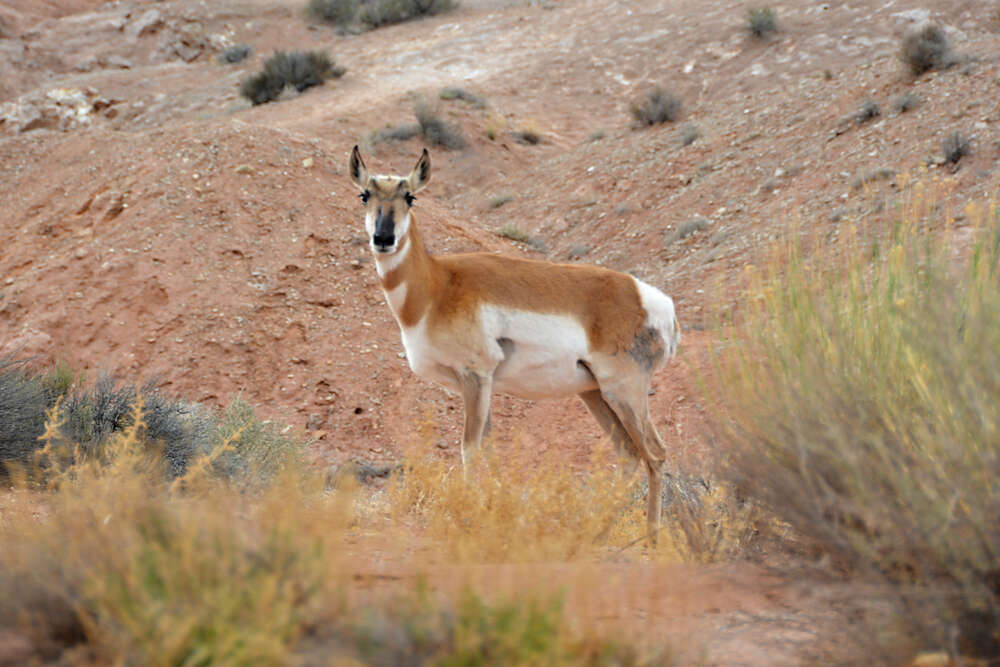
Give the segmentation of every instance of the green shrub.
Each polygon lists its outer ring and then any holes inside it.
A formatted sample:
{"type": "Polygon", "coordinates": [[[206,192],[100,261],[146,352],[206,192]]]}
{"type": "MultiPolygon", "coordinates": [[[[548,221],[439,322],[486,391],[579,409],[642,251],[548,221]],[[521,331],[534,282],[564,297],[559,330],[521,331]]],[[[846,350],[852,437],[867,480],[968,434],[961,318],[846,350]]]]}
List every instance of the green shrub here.
{"type": "Polygon", "coordinates": [[[661,87],[657,87],[647,93],[631,105],[631,113],[638,126],[647,126],[674,121],[680,116],[682,105],[680,98],[661,87]]]}
{"type": "Polygon", "coordinates": [[[301,463],[305,445],[303,441],[287,432],[288,428],[277,422],[259,420],[252,406],[238,397],[216,417],[215,428],[211,435],[210,444],[204,451],[212,451],[232,439],[232,449],[218,457],[213,464],[215,473],[229,479],[240,480],[256,485],[266,484],[282,471],[290,466],[294,467],[301,463]]]}
{"type": "Polygon", "coordinates": [[[1000,321],[1000,220],[993,211],[960,268],[947,238],[917,226],[928,202],[915,195],[915,202],[885,240],[831,250],[807,260],[795,245],[788,257],[777,257],[769,274],[751,279],[748,316],[725,343],[717,389],[723,396],[733,473],[746,492],[763,500],[773,512],[847,564],[886,576],[908,608],[902,619],[932,647],[957,650],[966,655],[1000,657],[1000,493],[1000,321]]]}
{"type": "Polygon", "coordinates": [[[776,12],[769,6],[764,8],[753,8],[748,11],[747,22],[747,29],[755,38],[762,38],[771,33],[777,31],[777,25],[776,12]]]}

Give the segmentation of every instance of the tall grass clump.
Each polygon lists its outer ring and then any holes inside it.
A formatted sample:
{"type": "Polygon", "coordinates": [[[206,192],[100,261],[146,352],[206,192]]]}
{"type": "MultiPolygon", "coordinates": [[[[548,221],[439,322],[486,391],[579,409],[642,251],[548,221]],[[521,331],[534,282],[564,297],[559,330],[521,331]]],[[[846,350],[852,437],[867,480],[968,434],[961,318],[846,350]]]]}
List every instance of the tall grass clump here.
{"type": "Polygon", "coordinates": [[[953,244],[948,231],[926,229],[928,202],[915,195],[885,237],[840,245],[808,257],[796,242],[766,270],[751,276],[746,319],[732,329],[718,368],[734,474],[744,491],[763,501],[775,514],[850,567],[885,577],[906,607],[903,622],[931,648],[997,659],[1000,655],[1000,488],[996,482],[1000,469],[1000,220],[994,207],[985,215],[970,206],[967,217],[982,220],[971,244],[953,244]]]}
{"type": "Polygon", "coordinates": [[[644,516],[634,490],[636,483],[608,467],[596,466],[585,475],[573,470],[557,452],[531,452],[518,443],[504,443],[502,455],[493,448],[485,448],[470,464],[467,472],[451,463],[411,452],[400,474],[393,479],[387,492],[394,515],[424,527],[449,555],[463,561],[520,562],[547,559],[573,559],[616,541],[623,544],[643,535],[644,516]]]}

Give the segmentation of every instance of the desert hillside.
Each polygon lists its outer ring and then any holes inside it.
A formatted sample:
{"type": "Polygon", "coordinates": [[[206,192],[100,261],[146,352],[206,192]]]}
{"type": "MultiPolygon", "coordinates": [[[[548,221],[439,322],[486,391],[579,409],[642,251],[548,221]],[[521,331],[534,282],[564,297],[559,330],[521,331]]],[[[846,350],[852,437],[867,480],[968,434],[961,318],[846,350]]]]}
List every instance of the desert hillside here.
{"type": "MultiPolygon", "coordinates": [[[[469,144],[463,150],[432,149],[435,179],[418,206],[433,252],[486,249],[558,261],[596,263],[636,274],[673,295],[691,347],[716,315],[708,303],[739,303],[738,278],[757,253],[791,225],[832,237],[846,220],[882,225],[897,196],[896,175],[932,170],[953,180],[951,207],[994,194],[997,186],[997,19],[975,2],[891,3],[878,8],[793,2],[780,6],[780,31],[760,40],[747,33],[745,3],[631,2],[626,5],[582,1],[542,3],[469,2],[453,13],[351,35],[306,21],[300,7],[278,2],[5,2],[0,5],[0,142],[3,221],[0,257],[0,336],[6,349],[59,358],[84,369],[159,378],[163,386],[193,399],[223,404],[238,394],[318,436],[319,451],[332,457],[393,458],[416,421],[430,414],[443,430],[442,447],[456,441],[457,402],[409,374],[391,313],[383,303],[363,239],[359,207],[343,169],[351,146],[361,142],[377,171],[409,170],[423,141],[372,141],[377,130],[413,121],[414,99],[423,96],[460,127],[469,144]],[[237,87],[276,49],[324,49],[347,72],[341,79],[253,108],[237,87]],[[898,57],[900,35],[913,24],[930,18],[945,25],[963,63],[914,79],[898,57]],[[682,99],[680,120],[634,130],[628,106],[656,84],[682,99]],[[953,170],[940,163],[942,139],[953,131],[971,139],[974,150],[953,170]],[[216,54],[233,44],[250,44],[254,54],[239,64],[218,64],[216,54]],[[483,105],[437,99],[440,89],[458,87],[481,98],[483,105]],[[507,241],[494,233],[508,224],[532,239],[530,244],[507,241]],[[918,95],[916,107],[900,113],[898,98],[918,95]],[[869,101],[879,112],[869,120],[855,119],[869,101]]],[[[499,429],[543,441],[597,438],[581,407],[502,401],[497,410],[499,429]]],[[[658,420],[679,431],[697,416],[679,402],[691,392],[683,362],[660,375],[653,403],[658,420]]]]}
{"type": "MultiPolygon", "coordinates": [[[[790,0],[774,6],[778,30],[756,37],[747,28],[749,3],[684,0],[465,0],[453,11],[371,30],[337,28],[306,18],[304,2],[268,0],[0,0],[0,354],[64,362],[89,374],[155,382],[165,393],[216,407],[240,397],[310,441],[310,464],[397,463],[409,446],[433,442],[442,460],[458,461],[461,400],[412,375],[371,259],[359,202],[345,171],[351,148],[359,143],[373,172],[405,174],[428,145],[434,177],[415,207],[430,252],[488,251],[551,261],[596,264],[633,274],[672,295],[684,333],[680,356],[656,377],[650,400],[653,417],[671,451],[671,464],[703,476],[729,453],[719,450],[702,390],[723,321],[745,313],[747,280],[775,247],[795,238],[810,252],[851,233],[881,239],[925,187],[935,191],[916,222],[947,221],[959,248],[974,236],[970,212],[995,203],[1000,181],[1000,7],[963,0],[824,3],[790,0]],[[324,51],[344,73],[321,84],[256,106],[240,94],[240,87],[277,51],[324,51]],[[941,26],[954,52],[946,66],[916,75],[900,55],[903,35],[928,22],[941,26]],[[671,122],[637,123],[631,108],[659,86],[681,103],[671,122]],[[447,148],[409,130],[418,108],[430,109],[464,145],[447,148]],[[226,63],[225,54],[239,44],[252,47],[248,58],[226,63]]],[[[602,560],[601,582],[624,581],[632,601],[644,599],[673,642],[696,637],[684,659],[720,664],[800,664],[837,654],[838,636],[853,633],[854,592],[776,573],[797,545],[764,566],[686,564],[667,570],[631,552],[602,560]]],[[[495,397],[492,422],[497,439],[543,455],[568,451],[578,465],[593,458],[603,434],[579,401],[536,402],[495,397]]],[[[406,549],[376,548],[378,566],[396,577],[423,543],[417,538],[406,549]]],[[[646,617],[629,610],[609,617],[638,628],[646,617]]]]}

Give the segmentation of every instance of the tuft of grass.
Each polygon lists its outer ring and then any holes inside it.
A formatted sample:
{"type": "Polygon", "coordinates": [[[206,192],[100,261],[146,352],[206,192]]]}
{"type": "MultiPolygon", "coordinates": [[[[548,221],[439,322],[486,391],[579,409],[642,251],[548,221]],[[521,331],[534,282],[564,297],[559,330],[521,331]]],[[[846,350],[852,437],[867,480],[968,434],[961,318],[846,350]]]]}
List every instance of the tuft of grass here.
{"type": "MultiPolygon", "coordinates": [[[[488,205],[490,209],[498,209],[515,198],[509,194],[501,194],[499,195],[491,196],[488,200],[488,205]]],[[[498,232],[498,235],[503,235],[498,232]]]]}
{"type": "Polygon", "coordinates": [[[507,121],[500,114],[492,113],[486,118],[485,128],[484,130],[487,137],[493,142],[498,136],[504,132],[507,126],[507,121]]]}
{"type": "Polygon", "coordinates": [[[892,105],[893,109],[898,113],[904,113],[915,108],[921,104],[922,99],[916,92],[910,91],[906,91],[893,98],[892,105]]]}
{"type": "Polygon", "coordinates": [[[439,99],[447,101],[456,100],[461,100],[476,108],[485,108],[487,104],[485,99],[471,92],[461,88],[451,87],[441,88],[438,94],[439,99]]]}
{"type": "Polygon", "coordinates": [[[901,46],[900,57],[914,75],[918,76],[930,70],[944,69],[955,65],[958,61],[945,31],[940,25],[928,23],[909,31],[904,35],[901,46]]]}
{"type": "Polygon", "coordinates": [[[603,129],[598,129],[591,132],[588,136],[587,141],[592,142],[600,141],[606,137],[606,131],[603,129]]]}
{"type": "Polygon", "coordinates": [[[385,141],[405,141],[415,137],[421,134],[422,130],[420,124],[407,124],[399,126],[384,128],[375,132],[373,140],[376,144],[385,141]]]}
{"type": "Polygon", "coordinates": [[[233,64],[241,62],[247,58],[252,54],[253,46],[246,44],[239,44],[228,48],[217,55],[217,61],[221,64],[233,64]]]}
{"type": "Polygon", "coordinates": [[[953,131],[946,136],[942,142],[942,151],[943,157],[946,163],[954,165],[971,152],[971,140],[959,131],[953,131]]]}
{"type": "Polygon", "coordinates": [[[524,243],[529,243],[533,237],[519,228],[513,223],[507,223],[497,229],[496,234],[500,237],[524,243]]]}
{"type": "Polygon", "coordinates": [[[700,137],[700,129],[693,123],[686,123],[681,129],[678,140],[681,146],[687,146],[693,143],[700,137]]]}
{"type": "Polygon", "coordinates": [[[450,149],[460,149],[465,148],[467,144],[458,127],[444,120],[428,102],[422,100],[417,102],[414,111],[422,134],[428,143],[450,149]]]}
{"type": "Polygon", "coordinates": [[[675,121],[679,118],[682,108],[682,103],[680,98],[661,87],[657,87],[645,93],[639,100],[632,103],[630,110],[635,121],[638,126],[649,126],[662,123],[675,121]]]}
{"type": "Polygon", "coordinates": [[[286,86],[291,86],[301,93],[308,88],[322,84],[328,79],[341,77],[347,71],[342,67],[337,66],[327,54],[321,51],[301,52],[286,52],[278,51],[265,62],[263,70],[240,83],[240,94],[256,105],[273,101],[279,97],[286,86]]]}
{"type": "Polygon", "coordinates": [[[869,99],[862,103],[854,117],[856,122],[859,124],[864,124],[878,117],[881,112],[879,105],[873,100],[869,99]]]}
{"type": "Polygon", "coordinates": [[[532,121],[525,121],[518,129],[511,132],[511,135],[520,143],[528,145],[536,145],[543,142],[543,133],[537,125],[532,121]]]}
{"type": "Polygon", "coordinates": [[[1000,418],[1000,241],[1000,219],[994,205],[987,213],[971,204],[965,212],[976,228],[975,244],[953,246],[947,233],[922,227],[933,206],[920,183],[910,188],[898,220],[885,237],[862,242],[854,236],[807,259],[796,242],[776,256],[766,272],[750,271],[746,318],[730,330],[712,391],[724,397],[727,446],[738,486],[844,564],[883,578],[906,607],[900,618],[926,645],[994,660],[1000,657],[1000,587],[1000,532],[995,529],[1000,512],[1000,488],[994,483],[1000,467],[1000,418]]]}
{"type": "Polygon", "coordinates": [[[695,216],[678,225],[676,229],[670,230],[665,239],[665,244],[670,245],[686,238],[700,231],[704,231],[710,227],[710,221],[706,218],[702,216],[695,216]]]}
{"type": "Polygon", "coordinates": [[[757,38],[762,38],[778,30],[776,13],[772,8],[768,7],[763,8],[752,8],[748,10],[747,21],[747,28],[751,35],[757,38]]]}
{"type": "Polygon", "coordinates": [[[479,452],[466,474],[443,461],[412,455],[408,457],[402,473],[391,480],[388,493],[391,510],[395,516],[419,522],[451,556],[461,561],[482,562],[523,562],[537,560],[577,558],[592,552],[609,539],[623,543],[642,535],[642,509],[633,500],[635,484],[609,467],[582,475],[575,473],[550,453],[539,455],[514,443],[504,446],[503,456],[490,449],[479,452]]]}
{"type": "Polygon", "coordinates": [[[338,26],[347,26],[356,20],[361,3],[357,0],[309,0],[305,10],[308,17],[314,20],[338,26]]]}

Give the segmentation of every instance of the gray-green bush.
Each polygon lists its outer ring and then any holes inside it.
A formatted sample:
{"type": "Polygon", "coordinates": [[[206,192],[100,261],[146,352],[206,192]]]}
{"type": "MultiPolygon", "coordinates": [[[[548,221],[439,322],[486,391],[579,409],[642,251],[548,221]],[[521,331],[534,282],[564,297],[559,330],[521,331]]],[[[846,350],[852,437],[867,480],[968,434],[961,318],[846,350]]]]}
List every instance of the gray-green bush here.
{"type": "Polygon", "coordinates": [[[929,23],[905,33],[902,41],[900,57],[914,75],[918,76],[928,71],[950,67],[957,63],[957,58],[952,50],[951,45],[946,33],[942,27],[936,24],[929,23]]]}
{"type": "Polygon", "coordinates": [[[337,66],[328,54],[321,51],[301,52],[289,52],[277,51],[265,63],[262,71],[249,77],[240,84],[240,94],[255,105],[270,102],[278,98],[286,86],[294,87],[300,93],[313,86],[321,85],[328,79],[341,77],[346,71],[343,67],[337,66]]]}
{"type": "MultiPolygon", "coordinates": [[[[906,206],[888,239],[839,248],[807,260],[794,245],[790,256],[777,257],[766,275],[750,280],[747,318],[725,343],[717,388],[724,397],[727,449],[738,484],[793,527],[855,570],[884,577],[907,608],[900,621],[928,648],[996,659],[1000,656],[1000,500],[1000,382],[1000,222],[994,210],[979,229],[973,248],[951,247],[947,238],[921,227],[928,202],[915,195],[912,210],[906,206]],[[965,259],[957,265],[955,250],[964,250],[965,259]]],[[[973,209],[969,219],[982,219],[973,209]]]]}

